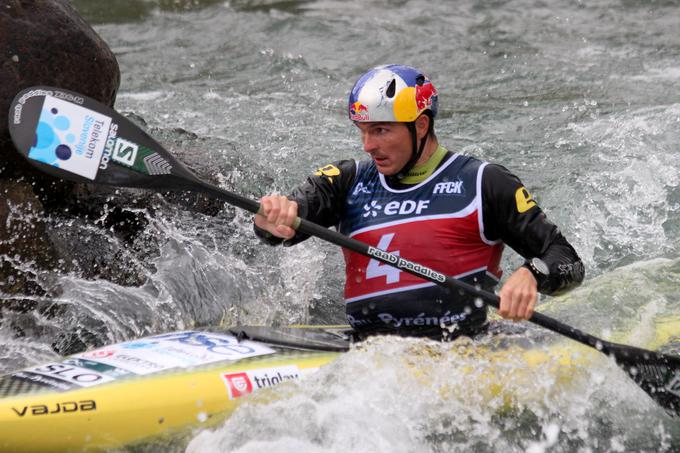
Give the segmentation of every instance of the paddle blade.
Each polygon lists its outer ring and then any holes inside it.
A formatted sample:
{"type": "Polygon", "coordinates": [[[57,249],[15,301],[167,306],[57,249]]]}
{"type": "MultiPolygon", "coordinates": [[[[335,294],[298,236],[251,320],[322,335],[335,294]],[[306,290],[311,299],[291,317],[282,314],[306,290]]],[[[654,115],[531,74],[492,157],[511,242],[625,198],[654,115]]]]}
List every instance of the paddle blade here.
{"type": "Polygon", "coordinates": [[[680,417],[680,358],[632,347],[610,343],[605,346],[607,354],[613,356],[617,364],[626,371],[633,380],[654,400],[665,409],[668,414],[675,417],[680,417]]]}
{"type": "Polygon", "coordinates": [[[95,183],[129,187],[172,189],[183,189],[188,181],[194,182],[196,178],[177,161],[160,145],[133,123],[112,109],[80,94],[57,88],[41,86],[28,88],[17,95],[11,105],[9,117],[9,132],[16,148],[32,165],[51,175],[76,182],[95,183]]]}

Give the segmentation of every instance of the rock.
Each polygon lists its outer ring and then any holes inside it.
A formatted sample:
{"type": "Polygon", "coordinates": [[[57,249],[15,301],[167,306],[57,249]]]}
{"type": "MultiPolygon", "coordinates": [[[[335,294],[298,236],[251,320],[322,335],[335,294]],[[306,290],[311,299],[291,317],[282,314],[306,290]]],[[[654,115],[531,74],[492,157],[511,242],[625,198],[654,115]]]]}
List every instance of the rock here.
{"type": "Polygon", "coordinates": [[[42,215],[45,209],[59,210],[61,204],[72,192],[73,184],[54,179],[35,170],[15,151],[8,134],[8,114],[11,101],[20,90],[33,85],[49,85],[77,91],[112,106],[120,81],[120,72],[114,55],[107,45],[82,18],[67,0],[6,0],[0,3],[0,293],[42,294],[46,291],[45,282],[38,278],[42,270],[52,269],[57,255],[46,233],[42,215]]]}
{"type": "Polygon", "coordinates": [[[0,6],[0,174],[7,177],[34,173],[13,148],[9,139],[7,115],[11,101],[20,90],[33,85],[51,85],[79,92],[108,105],[113,105],[120,80],[119,68],[114,55],[107,45],[82,18],[67,0],[5,0],[0,6]]]}
{"type": "MultiPolygon", "coordinates": [[[[115,57],[107,45],[79,15],[67,0],[5,0],[0,3],[0,197],[0,294],[43,295],[49,297],[59,293],[59,288],[46,277],[58,280],[59,275],[70,273],[86,279],[105,279],[124,286],[141,285],[149,271],[158,239],[148,239],[149,244],[143,243],[144,233],[158,198],[152,192],[92,185],[74,184],[53,178],[33,169],[13,148],[8,131],[9,106],[16,93],[29,86],[40,85],[56,86],[78,92],[113,107],[121,75],[115,57]],[[27,211],[23,219],[3,220],[16,209],[27,211]],[[111,241],[96,241],[97,237],[108,237],[111,241]]],[[[206,158],[204,152],[190,150],[211,146],[187,130],[149,131],[176,149],[178,157],[209,180],[215,181],[214,169],[221,165],[206,158]]],[[[215,216],[223,209],[223,203],[209,198],[183,193],[165,194],[166,200],[191,210],[215,216]]],[[[30,311],[30,304],[17,304],[13,305],[30,311]]],[[[132,117],[144,127],[144,119],[132,117]]]]}

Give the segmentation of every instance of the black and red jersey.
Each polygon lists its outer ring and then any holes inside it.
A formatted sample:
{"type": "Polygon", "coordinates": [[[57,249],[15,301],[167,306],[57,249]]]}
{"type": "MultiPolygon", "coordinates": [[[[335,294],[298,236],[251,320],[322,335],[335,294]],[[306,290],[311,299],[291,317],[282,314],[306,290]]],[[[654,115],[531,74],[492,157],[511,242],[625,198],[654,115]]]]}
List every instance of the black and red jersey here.
{"type": "MultiPolygon", "coordinates": [[[[549,265],[551,275],[538,289],[549,294],[575,286],[583,280],[584,270],[579,257],[554,224],[549,221],[517,177],[501,166],[486,163],[472,157],[448,152],[434,171],[423,181],[410,185],[395,183],[378,172],[372,161],[344,160],[322,168],[291,194],[290,198],[299,202],[299,216],[325,226],[335,226],[341,233],[414,262],[487,289],[492,289],[501,277],[500,261],[504,243],[526,258],[539,257],[549,265]]],[[[426,331],[454,324],[462,331],[478,327],[486,321],[486,308],[466,295],[457,293],[359,254],[345,250],[346,272],[345,295],[348,322],[357,330],[385,330],[426,331]]],[[[284,244],[291,245],[306,238],[299,233],[284,244]]],[[[280,242],[257,229],[258,235],[273,243],[280,242]]]]}

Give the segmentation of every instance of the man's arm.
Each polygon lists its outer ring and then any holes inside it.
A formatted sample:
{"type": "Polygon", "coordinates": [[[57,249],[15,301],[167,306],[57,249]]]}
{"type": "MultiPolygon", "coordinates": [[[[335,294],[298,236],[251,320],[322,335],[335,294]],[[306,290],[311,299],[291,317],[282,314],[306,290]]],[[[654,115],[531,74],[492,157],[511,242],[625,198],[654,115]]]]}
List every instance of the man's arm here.
{"type": "Polygon", "coordinates": [[[568,290],[578,285],[583,281],[585,270],[582,262],[575,250],[562,234],[557,226],[549,220],[517,177],[500,165],[489,164],[484,170],[482,182],[485,235],[490,240],[500,239],[526,259],[539,258],[547,264],[549,269],[549,277],[540,283],[538,290],[546,294],[553,294],[568,290]]]}
{"type": "Polygon", "coordinates": [[[294,189],[288,197],[268,196],[262,198],[261,203],[265,216],[256,216],[254,227],[256,235],[269,244],[290,246],[307,239],[307,235],[294,231],[289,228],[297,216],[326,227],[337,225],[342,217],[344,203],[347,193],[354,181],[356,173],[356,162],[352,160],[344,160],[323,167],[307,178],[306,182],[294,189]]]}

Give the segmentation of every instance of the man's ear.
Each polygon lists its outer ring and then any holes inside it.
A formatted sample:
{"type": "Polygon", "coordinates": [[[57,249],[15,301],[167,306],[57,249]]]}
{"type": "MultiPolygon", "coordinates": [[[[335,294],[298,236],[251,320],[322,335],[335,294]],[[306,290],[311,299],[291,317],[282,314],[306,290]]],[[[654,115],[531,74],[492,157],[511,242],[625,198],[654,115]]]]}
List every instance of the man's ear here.
{"type": "Polygon", "coordinates": [[[430,117],[426,114],[422,114],[416,119],[415,124],[418,139],[423,139],[427,134],[430,122],[430,117]]]}

